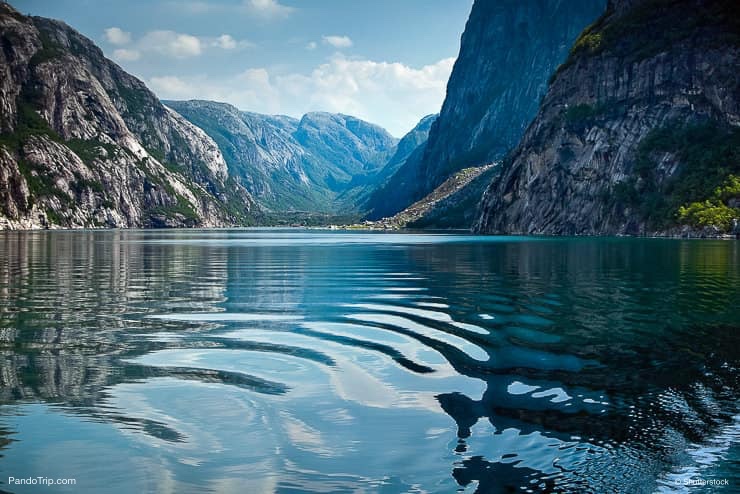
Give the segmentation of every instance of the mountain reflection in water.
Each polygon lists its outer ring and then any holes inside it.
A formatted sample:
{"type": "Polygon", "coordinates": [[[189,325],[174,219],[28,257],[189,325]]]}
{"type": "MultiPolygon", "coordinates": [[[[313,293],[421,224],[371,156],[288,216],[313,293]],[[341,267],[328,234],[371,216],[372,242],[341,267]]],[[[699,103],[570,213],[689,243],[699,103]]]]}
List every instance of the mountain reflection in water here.
{"type": "MultiPolygon", "coordinates": [[[[727,478],[737,488],[740,431],[739,362],[740,249],[737,242],[628,239],[560,239],[252,230],[208,231],[7,232],[0,235],[0,478],[37,476],[78,479],[75,487],[55,486],[55,492],[525,492],[681,492],[690,479],[727,478]]],[[[0,485],[9,492],[39,492],[35,486],[0,485]]]]}

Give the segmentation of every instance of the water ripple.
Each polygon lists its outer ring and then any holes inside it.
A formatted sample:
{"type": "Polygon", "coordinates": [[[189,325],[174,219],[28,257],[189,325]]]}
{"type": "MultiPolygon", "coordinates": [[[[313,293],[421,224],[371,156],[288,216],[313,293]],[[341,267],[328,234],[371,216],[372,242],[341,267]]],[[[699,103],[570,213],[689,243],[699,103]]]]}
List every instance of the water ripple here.
{"type": "Polygon", "coordinates": [[[171,491],[256,492],[502,492],[685,492],[688,484],[710,478],[731,478],[737,458],[740,382],[740,330],[735,309],[740,305],[740,255],[736,243],[601,239],[536,239],[472,236],[258,231],[71,232],[0,233],[0,448],[5,470],[22,477],[51,474],[33,470],[33,464],[58,465],[68,475],[87,480],[80,491],[145,492],[166,482],[171,491]],[[111,479],[105,485],[90,476],[111,479]]]}

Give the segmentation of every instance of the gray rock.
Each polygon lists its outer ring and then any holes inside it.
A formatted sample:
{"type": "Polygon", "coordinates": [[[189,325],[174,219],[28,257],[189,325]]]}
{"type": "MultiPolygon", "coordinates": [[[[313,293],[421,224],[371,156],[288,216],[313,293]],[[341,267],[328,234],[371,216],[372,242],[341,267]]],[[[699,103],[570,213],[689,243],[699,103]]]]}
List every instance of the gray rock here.
{"type": "Polygon", "coordinates": [[[91,41],[61,22],[37,17],[25,17],[6,4],[0,4],[0,36],[4,49],[0,53],[0,132],[0,224],[5,228],[92,227],[221,226],[250,223],[257,212],[255,204],[246,190],[232,183],[223,157],[215,142],[202,131],[171,110],[165,108],[144,84],[107,59],[91,41]]]}
{"type": "Polygon", "coordinates": [[[376,204],[394,204],[392,208],[385,208],[380,215],[391,215],[425,196],[457,172],[465,168],[498,161],[519,142],[527,126],[536,115],[540,100],[546,91],[549,76],[566,57],[570,47],[582,29],[604,11],[606,0],[477,0],[474,4],[461,41],[460,52],[447,87],[447,95],[438,118],[430,130],[428,143],[416,158],[405,163],[390,180],[383,197],[376,197],[376,204]]]}
{"type": "Polygon", "coordinates": [[[504,166],[500,178],[492,183],[484,197],[476,230],[491,233],[561,234],[671,234],[666,230],[656,230],[637,209],[650,207],[644,195],[665,195],[683,171],[684,163],[676,153],[667,150],[651,154],[651,186],[645,187],[639,170],[638,155],[641,143],[656,130],[672,125],[683,126],[706,122],[731,132],[740,125],[740,45],[733,2],[676,1],[667,6],[653,0],[613,0],[604,16],[582,36],[565,64],[556,73],[538,114],[515,151],[504,166]],[[619,187],[627,187],[638,195],[632,204],[616,198],[619,187]]]}

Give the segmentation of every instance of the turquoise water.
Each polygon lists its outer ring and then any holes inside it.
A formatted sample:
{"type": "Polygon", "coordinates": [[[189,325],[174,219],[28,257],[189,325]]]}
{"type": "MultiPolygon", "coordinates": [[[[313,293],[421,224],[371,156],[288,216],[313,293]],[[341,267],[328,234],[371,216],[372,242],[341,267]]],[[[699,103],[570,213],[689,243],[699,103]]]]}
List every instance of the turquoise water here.
{"type": "Polygon", "coordinates": [[[740,247],[738,242],[628,239],[561,239],[267,230],[215,231],[0,232],[0,490],[11,492],[280,492],[736,492],[740,487],[740,247]],[[8,485],[10,478],[76,479],[75,486],[8,485]],[[699,483],[726,480],[725,489],[699,483]]]}

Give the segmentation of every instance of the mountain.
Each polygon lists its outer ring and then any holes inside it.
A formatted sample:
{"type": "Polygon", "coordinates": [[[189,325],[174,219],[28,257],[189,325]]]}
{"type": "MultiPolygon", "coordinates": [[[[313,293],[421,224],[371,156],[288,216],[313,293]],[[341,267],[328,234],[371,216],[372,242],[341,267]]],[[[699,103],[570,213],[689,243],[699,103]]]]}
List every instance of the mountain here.
{"type": "Polygon", "coordinates": [[[164,107],[145,85],[112,62],[89,40],[62,22],[22,15],[3,2],[0,6],[0,72],[0,225],[9,228],[68,227],[95,227],[218,226],[251,223],[257,213],[255,204],[246,190],[231,181],[224,158],[214,141],[175,112],[164,107]]]}
{"type": "Polygon", "coordinates": [[[361,208],[365,211],[368,218],[375,220],[391,216],[408,205],[406,195],[398,192],[415,186],[411,181],[415,179],[415,174],[409,175],[405,172],[417,170],[420,161],[432,126],[438,115],[427,115],[415,127],[400,140],[394,153],[377,178],[376,187],[372,190],[361,208]]]}
{"type": "Polygon", "coordinates": [[[378,177],[379,181],[386,180],[393,176],[399,168],[403,166],[412,155],[420,146],[425,145],[432,125],[438,116],[437,113],[423,117],[413,129],[400,139],[391,158],[384,166],[381,173],[378,177]]]}
{"type": "Polygon", "coordinates": [[[416,159],[410,160],[390,179],[385,193],[376,195],[374,204],[393,204],[374,216],[389,216],[423,197],[455,173],[465,168],[498,161],[517,144],[529,123],[537,112],[540,100],[547,89],[548,78],[568,54],[568,50],[582,29],[604,12],[605,0],[476,0],[461,40],[460,52],[447,87],[447,95],[440,114],[430,131],[427,145],[416,159]]]}
{"type": "Polygon", "coordinates": [[[481,196],[490,183],[496,169],[496,165],[491,164],[478,167],[472,167],[464,169],[454,174],[428,195],[401,211],[390,217],[384,217],[377,221],[366,221],[363,225],[378,229],[391,230],[407,228],[424,229],[471,229],[477,217],[476,215],[481,196]]]}
{"type": "Polygon", "coordinates": [[[305,114],[300,120],[285,116],[273,116],[241,111],[231,105],[206,101],[166,101],[165,104],[202,129],[217,142],[225,157],[230,174],[260,202],[273,211],[301,210],[306,211],[335,212],[356,208],[355,198],[363,189],[373,185],[375,179],[395,150],[397,140],[380,127],[347,115],[318,112],[305,114]]]}
{"type": "Polygon", "coordinates": [[[556,71],[538,114],[515,151],[505,162],[501,176],[486,192],[476,230],[493,233],[581,234],[677,234],[681,227],[730,231],[733,219],[740,218],[740,25],[736,0],[611,0],[605,14],[583,32],[574,45],[566,62],[556,71]]]}

